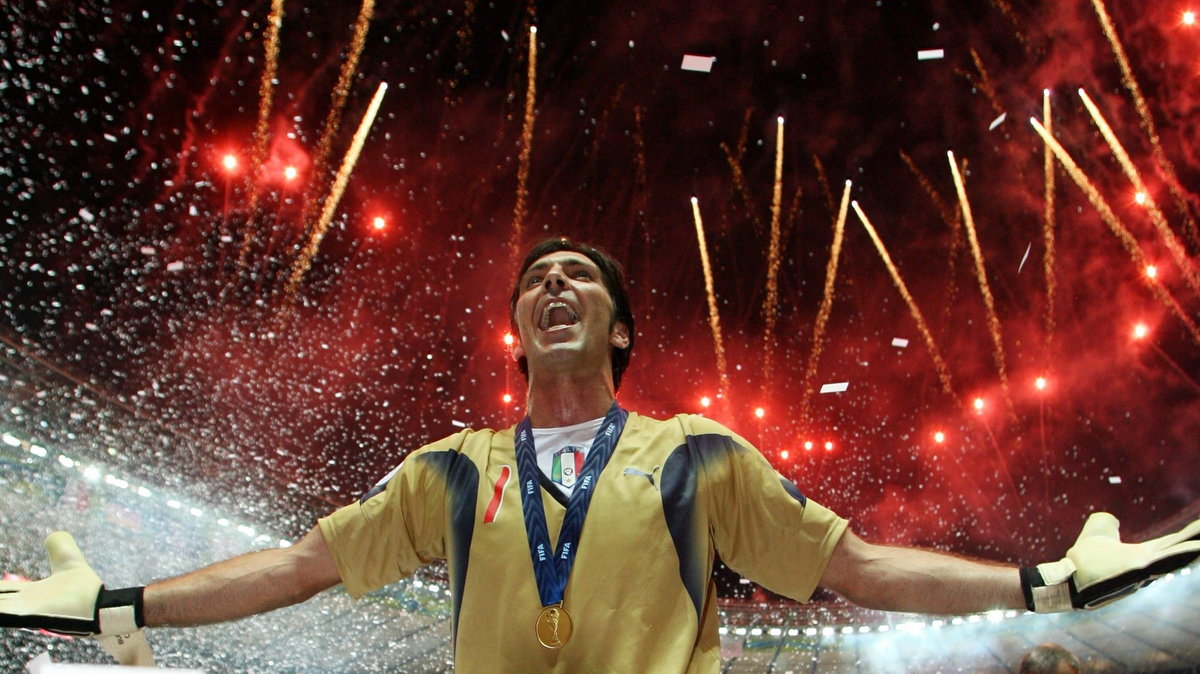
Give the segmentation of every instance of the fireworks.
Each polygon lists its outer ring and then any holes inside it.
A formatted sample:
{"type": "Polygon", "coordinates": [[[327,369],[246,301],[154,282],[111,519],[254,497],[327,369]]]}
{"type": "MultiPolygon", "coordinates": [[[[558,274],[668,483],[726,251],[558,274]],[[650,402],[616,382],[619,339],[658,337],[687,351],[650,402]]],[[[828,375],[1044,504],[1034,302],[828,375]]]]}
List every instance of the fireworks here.
{"type": "Polygon", "coordinates": [[[957,395],[954,390],[948,368],[922,314],[878,234],[855,200],[851,205],[865,228],[887,268],[896,287],[904,299],[917,326],[924,339],[938,374],[944,392],[957,400],[957,395]]]}
{"type": "Polygon", "coordinates": [[[993,344],[993,357],[1009,411],[1016,418],[1008,388],[1008,380],[1005,362],[1005,357],[999,319],[996,312],[994,301],[986,275],[982,253],[977,236],[972,212],[963,181],[954,156],[950,151],[947,155],[960,203],[965,227],[974,261],[974,268],[984,302],[989,330],[993,344]]]}
{"type": "Polygon", "coordinates": [[[780,264],[780,212],[782,196],[783,154],[784,130],[784,117],[778,117],[775,153],[775,175],[772,196],[770,238],[767,269],[766,292],[763,311],[765,321],[764,340],[763,387],[767,386],[772,369],[775,340],[775,326],[777,318],[778,290],[778,272],[780,264]]]}
{"type": "Polygon", "coordinates": [[[719,398],[728,400],[729,382],[719,316],[712,273],[698,201],[697,197],[692,197],[691,202],[697,239],[704,278],[708,305],[709,321],[715,352],[717,369],[720,381],[720,389],[719,398]]]}
{"type": "MultiPolygon", "coordinates": [[[[1043,150],[1043,204],[1042,235],[1044,248],[1043,259],[1043,270],[1046,287],[1046,304],[1043,322],[1045,334],[1045,342],[1047,350],[1051,347],[1055,325],[1055,301],[1056,285],[1055,262],[1055,175],[1054,156],[1052,148],[1046,143],[1043,150]]],[[[1043,90],[1043,125],[1051,134],[1052,124],[1050,90],[1043,90]]]]}
{"type": "Polygon", "coordinates": [[[301,217],[302,234],[307,235],[311,233],[312,224],[311,220],[319,207],[330,195],[319,198],[313,189],[317,186],[325,187],[323,181],[332,147],[333,141],[339,129],[351,86],[364,48],[374,9],[374,0],[363,0],[356,22],[346,60],[342,64],[337,82],[331,94],[331,104],[323,124],[314,155],[311,174],[313,178],[301,217]]]}
{"type": "MultiPolygon", "coordinates": [[[[1086,175],[1078,166],[1066,151],[1046,130],[1034,117],[1029,119],[1037,132],[1051,148],[1069,175],[1083,191],[1104,222],[1123,245],[1136,266],[1144,269],[1150,267],[1139,244],[1115,214],[1086,175]]],[[[1147,273],[1148,285],[1152,293],[1160,302],[1174,313],[1189,331],[1196,342],[1200,345],[1200,330],[1187,313],[1164,288],[1161,283],[1153,282],[1154,274],[1147,273]]]]}
{"type": "Polygon", "coordinates": [[[825,330],[832,308],[839,261],[844,235],[844,228],[851,189],[851,181],[846,181],[834,226],[834,234],[826,270],[822,302],[818,311],[813,330],[812,344],[805,371],[802,392],[800,419],[802,427],[806,425],[812,387],[821,353],[825,330]]]}
{"type": "Polygon", "coordinates": [[[522,240],[524,224],[527,217],[528,183],[533,141],[533,133],[536,114],[537,26],[530,26],[528,34],[527,84],[518,169],[517,185],[513,219],[511,245],[514,260],[519,254],[518,250],[522,240]]]}
{"type": "Polygon", "coordinates": [[[1200,276],[1196,272],[1181,244],[1177,239],[1167,223],[1165,218],[1153,199],[1133,162],[1102,114],[1083,89],[1077,90],[1089,113],[1117,159],[1126,176],[1137,191],[1135,197],[1136,203],[1146,207],[1153,223],[1162,240],[1173,257],[1183,276],[1194,291],[1200,294],[1200,276]]]}
{"type": "Polygon", "coordinates": [[[354,136],[334,181],[329,197],[325,200],[323,212],[294,266],[285,288],[285,296],[289,301],[293,299],[301,281],[311,265],[321,241],[333,220],[336,210],[370,130],[387,88],[386,82],[380,84],[354,136]]]}
{"type": "Polygon", "coordinates": [[[1145,98],[1134,75],[1126,52],[1102,0],[1091,0],[1095,12],[1101,24],[1104,34],[1110,45],[1122,76],[1122,82],[1129,93],[1139,117],[1144,132],[1151,144],[1152,153],[1157,163],[1167,178],[1167,184],[1176,202],[1177,207],[1184,218],[1188,233],[1194,243],[1200,243],[1195,224],[1191,217],[1186,196],[1182,193],[1174,166],[1164,152],[1160,138],[1145,98]]]}

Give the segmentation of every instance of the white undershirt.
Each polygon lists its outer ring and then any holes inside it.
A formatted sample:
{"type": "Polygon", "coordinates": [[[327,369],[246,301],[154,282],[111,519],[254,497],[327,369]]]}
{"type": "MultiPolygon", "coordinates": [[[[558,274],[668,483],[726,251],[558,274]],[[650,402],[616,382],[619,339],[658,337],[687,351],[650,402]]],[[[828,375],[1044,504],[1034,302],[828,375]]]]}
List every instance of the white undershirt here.
{"type": "Polygon", "coordinates": [[[563,495],[569,497],[573,491],[573,487],[578,477],[576,470],[583,462],[604,419],[603,417],[569,426],[549,428],[533,428],[532,431],[538,466],[542,473],[556,485],[563,495]],[[559,470],[556,478],[554,471],[554,463],[555,455],[565,448],[569,449],[559,455],[559,470]]]}

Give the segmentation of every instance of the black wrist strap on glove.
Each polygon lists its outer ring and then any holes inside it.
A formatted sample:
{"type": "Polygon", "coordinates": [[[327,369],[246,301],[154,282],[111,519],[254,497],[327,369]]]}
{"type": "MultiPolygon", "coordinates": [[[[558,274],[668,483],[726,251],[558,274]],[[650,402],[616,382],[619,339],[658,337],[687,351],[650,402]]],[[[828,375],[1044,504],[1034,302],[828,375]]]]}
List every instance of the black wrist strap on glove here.
{"type": "Polygon", "coordinates": [[[1077,596],[1073,576],[1056,583],[1048,583],[1038,567],[1021,567],[1020,574],[1022,589],[1027,609],[1034,612],[1044,613],[1069,611],[1075,608],[1082,608],[1075,603],[1077,596]]]}
{"type": "Polygon", "coordinates": [[[108,590],[102,586],[97,597],[95,619],[97,628],[95,632],[106,634],[131,632],[143,627],[145,623],[143,608],[143,600],[144,586],[108,590]]]}

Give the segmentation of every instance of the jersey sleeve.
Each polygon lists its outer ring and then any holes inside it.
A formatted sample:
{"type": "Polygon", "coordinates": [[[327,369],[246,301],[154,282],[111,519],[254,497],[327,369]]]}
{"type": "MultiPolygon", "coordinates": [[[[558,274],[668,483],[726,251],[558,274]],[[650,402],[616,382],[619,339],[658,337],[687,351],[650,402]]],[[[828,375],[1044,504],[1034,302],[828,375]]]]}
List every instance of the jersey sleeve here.
{"type": "Polygon", "coordinates": [[[725,564],[735,571],[774,592],[801,601],[807,600],[816,589],[836,546],[847,527],[847,521],[804,495],[797,486],[774,469],[760,452],[739,436],[710,420],[694,417],[692,431],[725,446],[705,463],[704,477],[709,491],[709,520],[717,550],[725,564]]]}
{"type": "MultiPolygon", "coordinates": [[[[446,480],[423,458],[433,450],[433,445],[411,453],[399,466],[355,503],[343,507],[317,522],[346,589],[354,599],[409,575],[420,566],[445,557],[445,526],[446,480]]],[[[448,446],[460,445],[462,439],[456,435],[438,444],[443,450],[448,446]]]]}

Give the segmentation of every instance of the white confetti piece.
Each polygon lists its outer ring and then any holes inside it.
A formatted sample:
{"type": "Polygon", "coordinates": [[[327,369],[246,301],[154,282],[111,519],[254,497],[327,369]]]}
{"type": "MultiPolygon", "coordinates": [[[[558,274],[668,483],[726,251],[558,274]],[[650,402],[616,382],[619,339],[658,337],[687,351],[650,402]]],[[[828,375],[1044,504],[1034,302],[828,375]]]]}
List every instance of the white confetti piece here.
{"type": "Polygon", "coordinates": [[[183,270],[185,265],[183,261],[174,261],[169,263],[166,267],[167,271],[174,272],[183,270]]]}
{"type": "Polygon", "coordinates": [[[143,255],[152,256],[156,255],[156,249],[152,246],[142,246],[139,250],[143,255]]]}
{"type": "Polygon", "coordinates": [[[1111,484],[1121,484],[1123,479],[1119,476],[1110,476],[1107,481],[1111,484]]]}
{"type": "Polygon", "coordinates": [[[710,73],[717,57],[686,54],[682,57],[681,69],[690,71],[710,73]]]}
{"type": "Polygon", "coordinates": [[[892,346],[900,348],[905,348],[909,345],[909,340],[905,338],[893,338],[892,343],[891,341],[892,346]]]}
{"type": "Polygon", "coordinates": [[[1002,113],[991,122],[988,128],[989,131],[996,129],[999,126],[1005,121],[1007,114],[1006,112],[1002,113]]]}
{"type": "Polygon", "coordinates": [[[918,60],[935,60],[944,58],[944,49],[928,49],[926,50],[919,50],[917,54],[918,60]]]}
{"type": "Polygon", "coordinates": [[[828,393],[836,393],[845,392],[848,388],[848,382],[840,382],[836,383],[823,384],[819,392],[823,394],[828,393]]]}
{"type": "Polygon", "coordinates": [[[1023,256],[1018,268],[1018,273],[1020,273],[1029,256],[1031,249],[1032,245],[1031,241],[1027,246],[1027,248],[1023,256]]]}
{"type": "Polygon", "coordinates": [[[460,428],[467,428],[467,423],[457,420],[451,420],[451,425],[460,428]]]}

